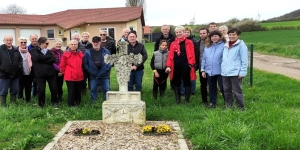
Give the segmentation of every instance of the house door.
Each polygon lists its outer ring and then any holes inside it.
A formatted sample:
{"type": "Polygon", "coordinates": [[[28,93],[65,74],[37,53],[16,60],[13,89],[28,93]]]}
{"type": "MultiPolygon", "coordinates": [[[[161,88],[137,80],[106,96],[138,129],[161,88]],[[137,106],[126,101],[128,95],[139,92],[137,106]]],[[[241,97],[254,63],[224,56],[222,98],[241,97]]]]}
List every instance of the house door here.
{"type": "Polygon", "coordinates": [[[40,29],[20,29],[20,36],[26,38],[27,40],[27,45],[31,44],[30,39],[29,41],[29,36],[32,34],[36,34],[39,38],[40,36],[40,29]]]}
{"type": "Polygon", "coordinates": [[[17,39],[15,39],[15,29],[1,29],[0,27],[0,39],[1,37],[0,41],[0,45],[4,44],[3,39],[6,35],[11,35],[13,38],[13,43],[11,44],[16,45],[17,43],[17,39]]]}
{"type": "MultiPolygon", "coordinates": [[[[78,33],[80,35],[80,28],[75,28],[71,29],[70,35],[70,39],[72,39],[72,36],[76,33],[78,33]]],[[[78,37],[80,38],[80,36],[78,37]]]]}

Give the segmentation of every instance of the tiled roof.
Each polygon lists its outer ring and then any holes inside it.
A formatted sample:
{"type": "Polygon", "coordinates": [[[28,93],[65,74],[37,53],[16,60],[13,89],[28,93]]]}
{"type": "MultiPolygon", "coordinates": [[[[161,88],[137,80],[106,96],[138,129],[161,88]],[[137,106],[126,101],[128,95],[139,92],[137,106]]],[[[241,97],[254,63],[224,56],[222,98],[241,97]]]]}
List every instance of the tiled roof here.
{"type": "Polygon", "coordinates": [[[143,27],[145,25],[142,7],[119,7],[117,8],[108,8],[86,9],[71,9],[64,11],[49,14],[45,15],[39,15],[17,14],[0,14],[0,24],[9,24],[30,25],[51,25],[55,24],[67,29],[83,24],[88,23],[105,23],[122,22],[126,22],[141,18],[143,27]]]}
{"type": "Polygon", "coordinates": [[[150,28],[150,26],[145,26],[143,27],[144,31],[144,34],[150,34],[151,33],[150,28]]]}

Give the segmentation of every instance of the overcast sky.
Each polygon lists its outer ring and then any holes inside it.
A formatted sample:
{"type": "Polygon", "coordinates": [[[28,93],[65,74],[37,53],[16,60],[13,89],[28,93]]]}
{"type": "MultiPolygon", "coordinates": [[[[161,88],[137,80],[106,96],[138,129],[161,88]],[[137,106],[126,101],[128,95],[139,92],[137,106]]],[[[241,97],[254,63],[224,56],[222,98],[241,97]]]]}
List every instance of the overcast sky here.
{"type": "MultiPolygon", "coordinates": [[[[223,22],[233,18],[243,19],[244,18],[250,18],[257,19],[259,14],[261,20],[267,19],[285,14],[295,10],[300,9],[300,0],[236,0],[147,0],[146,3],[147,6],[146,11],[146,25],[150,25],[150,26],[166,24],[179,25],[188,24],[195,15],[196,24],[203,24],[211,22],[223,22]]],[[[10,4],[14,3],[25,8],[28,14],[47,14],[55,12],[62,11],[69,9],[77,9],[98,8],[121,7],[125,6],[125,0],[52,0],[48,1],[34,0],[5,0],[7,1],[2,0],[0,7],[4,7],[10,4]]]]}

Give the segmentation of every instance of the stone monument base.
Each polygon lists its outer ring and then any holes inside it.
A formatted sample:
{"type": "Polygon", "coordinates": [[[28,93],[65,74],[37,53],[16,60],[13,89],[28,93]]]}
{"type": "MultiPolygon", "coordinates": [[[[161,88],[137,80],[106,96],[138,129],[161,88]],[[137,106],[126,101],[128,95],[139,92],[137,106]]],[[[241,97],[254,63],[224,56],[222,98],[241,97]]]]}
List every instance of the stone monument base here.
{"type": "Polygon", "coordinates": [[[141,93],[139,92],[128,92],[112,91],[108,91],[107,94],[107,99],[102,105],[102,119],[104,123],[112,123],[125,122],[139,124],[145,124],[146,122],[146,111],[145,102],[141,100],[141,93]]]}

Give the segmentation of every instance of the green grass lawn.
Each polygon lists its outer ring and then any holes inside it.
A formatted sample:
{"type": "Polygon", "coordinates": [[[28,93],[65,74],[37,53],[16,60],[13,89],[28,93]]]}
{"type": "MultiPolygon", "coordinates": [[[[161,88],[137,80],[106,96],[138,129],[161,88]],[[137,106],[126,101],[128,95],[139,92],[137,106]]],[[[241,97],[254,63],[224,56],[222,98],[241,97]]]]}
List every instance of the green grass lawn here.
{"type": "Polygon", "coordinates": [[[243,32],[239,38],[245,41],[247,45],[252,44],[254,44],[254,51],[257,52],[264,54],[274,55],[292,58],[300,59],[300,30],[275,30],[271,31],[267,31],[249,32],[243,32]]]}
{"type": "MultiPolygon", "coordinates": [[[[236,109],[226,109],[223,105],[220,94],[218,97],[218,103],[219,107],[215,109],[209,109],[200,105],[201,98],[199,90],[199,81],[197,81],[197,88],[196,95],[191,97],[191,103],[176,105],[172,91],[168,90],[164,99],[152,100],[152,72],[149,65],[152,54],[153,44],[146,44],[146,48],[149,49],[148,53],[149,57],[146,63],[143,86],[142,99],[146,102],[147,120],[174,120],[178,121],[184,132],[184,136],[193,143],[193,149],[234,149],[238,150],[243,149],[253,149],[257,150],[276,149],[299,149],[300,145],[299,137],[300,119],[300,97],[299,93],[300,85],[299,81],[280,75],[267,73],[262,71],[254,70],[254,86],[250,87],[246,81],[243,86],[244,91],[246,111],[242,112],[236,109]]],[[[6,108],[0,108],[0,125],[2,130],[0,136],[0,149],[42,149],[69,120],[101,120],[102,116],[102,102],[101,97],[97,103],[92,104],[89,99],[89,94],[83,95],[83,99],[82,104],[78,107],[72,108],[68,108],[66,103],[67,93],[65,92],[63,102],[58,110],[54,109],[50,104],[49,100],[50,94],[47,92],[47,106],[43,109],[37,107],[35,98],[32,102],[27,104],[23,101],[19,100],[17,105],[10,105],[6,108]]],[[[116,79],[112,77],[111,82],[112,90],[117,90],[117,84],[116,79]]],[[[113,68],[112,74],[115,73],[113,68]]]]}
{"type": "Polygon", "coordinates": [[[290,21],[276,22],[269,22],[261,23],[262,26],[265,27],[269,28],[277,26],[300,26],[300,20],[295,20],[297,21],[290,21]]]}

